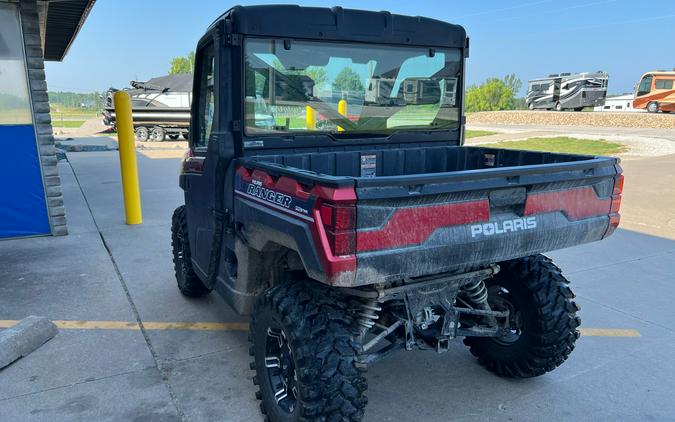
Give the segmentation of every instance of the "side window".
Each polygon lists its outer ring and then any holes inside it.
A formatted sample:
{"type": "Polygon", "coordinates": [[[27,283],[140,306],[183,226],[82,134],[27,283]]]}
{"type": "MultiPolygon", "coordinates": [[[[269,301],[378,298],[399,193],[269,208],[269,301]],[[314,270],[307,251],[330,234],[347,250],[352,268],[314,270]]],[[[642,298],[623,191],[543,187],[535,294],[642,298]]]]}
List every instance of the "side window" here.
{"type": "Polygon", "coordinates": [[[198,148],[205,148],[207,145],[212,132],[216,101],[215,96],[215,66],[214,47],[212,43],[201,49],[200,54],[199,69],[198,92],[195,93],[198,103],[197,130],[197,136],[193,143],[193,147],[198,148]]]}
{"type": "Polygon", "coordinates": [[[672,89],[673,85],[673,81],[671,80],[656,80],[655,84],[655,88],[658,89],[672,89]]]}

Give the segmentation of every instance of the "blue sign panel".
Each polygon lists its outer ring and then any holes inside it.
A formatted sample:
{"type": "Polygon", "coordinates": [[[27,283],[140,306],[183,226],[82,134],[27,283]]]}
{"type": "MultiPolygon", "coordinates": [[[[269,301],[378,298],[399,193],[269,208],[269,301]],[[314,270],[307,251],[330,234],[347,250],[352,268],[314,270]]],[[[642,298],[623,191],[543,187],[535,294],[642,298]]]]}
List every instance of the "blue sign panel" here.
{"type": "Polygon", "coordinates": [[[0,125],[0,149],[2,156],[0,163],[0,238],[29,236],[51,234],[49,220],[34,129],[32,125],[0,125]]]}

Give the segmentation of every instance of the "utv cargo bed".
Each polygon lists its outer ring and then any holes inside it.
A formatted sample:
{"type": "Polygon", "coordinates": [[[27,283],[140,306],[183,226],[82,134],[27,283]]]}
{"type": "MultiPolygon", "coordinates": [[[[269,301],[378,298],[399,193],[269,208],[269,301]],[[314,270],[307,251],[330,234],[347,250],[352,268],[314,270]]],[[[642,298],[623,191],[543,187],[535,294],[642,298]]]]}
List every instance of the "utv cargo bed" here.
{"type": "MultiPolygon", "coordinates": [[[[366,150],[348,149],[314,152],[257,155],[241,160],[237,189],[242,200],[252,196],[271,206],[265,192],[281,192],[289,195],[286,205],[277,201],[276,211],[302,218],[291,223],[318,227],[310,241],[320,244],[325,236],[331,246],[314,263],[304,262],[309,274],[332,284],[355,286],[404,279],[451,271],[465,271],[479,266],[598,240],[610,234],[618,224],[619,186],[622,180],[617,158],[471,147],[441,146],[426,147],[405,145],[399,148],[366,150]],[[327,214],[320,214],[321,202],[340,210],[355,207],[355,236],[349,223],[337,229],[326,223],[327,214]],[[321,198],[311,192],[316,185],[342,192],[341,198],[321,198]],[[256,180],[262,190],[243,186],[256,180]]],[[[236,213],[239,218],[247,215],[242,206],[236,213]]]]}

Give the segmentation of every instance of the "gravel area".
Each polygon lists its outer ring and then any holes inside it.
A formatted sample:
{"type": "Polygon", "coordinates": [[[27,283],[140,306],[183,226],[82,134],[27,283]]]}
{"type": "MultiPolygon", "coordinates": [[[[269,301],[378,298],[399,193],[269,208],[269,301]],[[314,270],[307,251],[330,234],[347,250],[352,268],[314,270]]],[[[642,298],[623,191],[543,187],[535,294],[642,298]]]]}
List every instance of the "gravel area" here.
{"type": "Polygon", "coordinates": [[[675,114],[666,114],[662,113],[654,114],[635,112],[564,112],[542,111],[499,111],[495,112],[484,112],[467,114],[467,124],[474,124],[487,125],[491,124],[506,125],[542,125],[565,126],[584,126],[607,127],[675,129],[675,114]]]}

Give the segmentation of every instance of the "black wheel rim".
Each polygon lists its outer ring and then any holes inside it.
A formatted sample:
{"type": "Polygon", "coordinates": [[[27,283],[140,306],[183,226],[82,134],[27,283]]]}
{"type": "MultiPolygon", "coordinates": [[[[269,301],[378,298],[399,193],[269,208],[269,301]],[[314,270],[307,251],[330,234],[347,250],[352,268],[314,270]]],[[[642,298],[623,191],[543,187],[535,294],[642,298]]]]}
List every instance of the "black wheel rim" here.
{"type": "Polygon", "coordinates": [[[269,383],[274,400],[281,410],[287,413],[292,413],[295,409],[298,393],[298,385],[297,375],[290,346],[284,330],[277,328],[268,328],[267,332],[265,348],[265,366],[269,383]]]}
{"type": "Polygon", "coordinates": [[[179,281],[182,285],[186,277],[188,271],[187,264],[185,257],[185,249],[186,247],[182,231],[177,232],[178,246],[176,253],[176,257],[179,263],[180,267],[180,274],[179,281]]]}
{"type": "Polygon", "coordinates": [[[493,310],[504,311],[509,311],[508,329],[504,332],[502,336],[492,338],[492,340],[501,345],[511,345],[517,342],[523,336],[523,326],[522,315],[520,308],[516,299],[509,290],[501,286],[496,285],[490,287],[488,291],[489,295],[488,300],[490,305],[493,310]]]}

